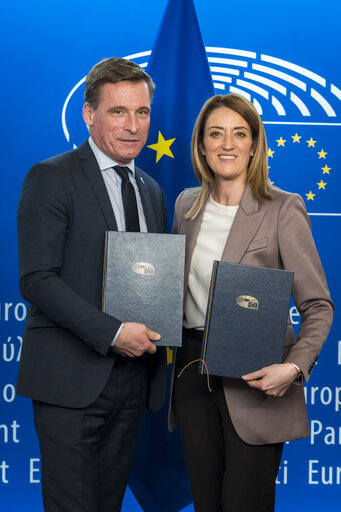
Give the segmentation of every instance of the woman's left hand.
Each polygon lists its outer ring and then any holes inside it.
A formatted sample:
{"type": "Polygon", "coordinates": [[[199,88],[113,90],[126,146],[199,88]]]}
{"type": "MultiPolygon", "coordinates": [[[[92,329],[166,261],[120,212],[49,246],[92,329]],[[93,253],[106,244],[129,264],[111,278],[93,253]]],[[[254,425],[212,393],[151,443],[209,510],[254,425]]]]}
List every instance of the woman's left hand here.
{"type": "Polygon", "coordinates": [[[265,394],[277,397],[283,396],[292,383],[297,377],[297,372],[294,366],[289,363],[283,363],[281,364],[275,364],[243,376],[242,378],[250,387],[258,389],[264,392],[265,394]]]}

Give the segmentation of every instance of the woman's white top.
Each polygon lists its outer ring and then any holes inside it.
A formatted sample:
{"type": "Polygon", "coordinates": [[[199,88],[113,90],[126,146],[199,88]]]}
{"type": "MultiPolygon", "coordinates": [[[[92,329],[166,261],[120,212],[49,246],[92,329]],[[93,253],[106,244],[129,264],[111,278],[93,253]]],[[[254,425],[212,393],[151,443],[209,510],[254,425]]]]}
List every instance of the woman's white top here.
{"type": "Polygon", "coordinates": [[[214,260],[220,260],[235,216],[239,206],[227,206],[219,204],[209,197],[206,205],[191,262],[188,285],[188,289],[184,312],[184,327],[190,329],[190,328],[203,329],[204,327],[206,310],[210,285],[212,268],[214,260]]]}

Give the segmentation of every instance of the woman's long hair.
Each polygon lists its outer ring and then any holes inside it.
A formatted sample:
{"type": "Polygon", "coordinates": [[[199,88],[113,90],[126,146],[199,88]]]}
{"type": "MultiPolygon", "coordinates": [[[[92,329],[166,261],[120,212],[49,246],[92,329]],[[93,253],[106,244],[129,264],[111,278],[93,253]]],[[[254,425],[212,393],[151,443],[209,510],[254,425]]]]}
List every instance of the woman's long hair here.
{"type": "Polygon", "coordinates": [[[208,165],[205,157],[202,153],[204,132],[207,119],[211,112],[221,107],[226,107],[238,113],[250,126],[253,144],[253,157],[250,158],[247,171],[247,178],[246,182],[251,186],[253,194],[256,198],[264,197],[268,199],[272,198],[270,182],[268,178],[268,151],[265,131],[263,123],[258,113],[253,104],[243,97],[239,95],[231,93],[226,95],[216,95],[210,98],[203,106],[196,121],[192,135],[191,148],[192,165],[196,176],[202,186],[192,191],[196,198],[190,210],[187,212],[186,217],[191,219],[195,218],[207,200],[210,194],[215,190],[216,184],[215,175],[208,165]]]}

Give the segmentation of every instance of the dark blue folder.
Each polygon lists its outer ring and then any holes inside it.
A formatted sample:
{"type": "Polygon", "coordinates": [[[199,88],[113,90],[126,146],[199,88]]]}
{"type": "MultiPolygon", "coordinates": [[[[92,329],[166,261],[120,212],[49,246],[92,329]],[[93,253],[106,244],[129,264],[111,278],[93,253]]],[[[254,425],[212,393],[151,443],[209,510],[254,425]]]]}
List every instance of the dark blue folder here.
{"type": "Polygon", "coordinates": [[[103,287],[103,310],[124,322],[137,322],[145,324],[148,328],[161,334],[161,340],[154,343],[159,346],[181,346],[182,339],[183,303],[183,292],[185,245],[185,235],[178,235],[107,231],[106,236],[103,287]]]}
{"type": "Polygon", "coordinates": [[[275,363],[281,363],[289,311],[289,307],[294,273],[289,271],[216,261],[214,261],[204,331],[202,351],[202,358],[205,363],[200,365],[200,372],[221,376],[239,378],[243,375],[275,363]]]}

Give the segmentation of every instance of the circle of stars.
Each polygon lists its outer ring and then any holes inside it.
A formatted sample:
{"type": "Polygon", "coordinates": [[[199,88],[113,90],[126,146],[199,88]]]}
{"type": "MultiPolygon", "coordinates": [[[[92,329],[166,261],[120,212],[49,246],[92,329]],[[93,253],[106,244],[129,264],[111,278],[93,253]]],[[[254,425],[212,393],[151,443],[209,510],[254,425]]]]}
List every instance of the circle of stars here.
{"type": "MultiPolygon", "coordinates": [[[[320,182],[317,182],[318,190],[325,190],[326,188],[327,182],[323,180],[325,174],[329,174],[331,167],[328,167],[326,162],[324,166],[325,167],[321,167],[323,177],[321,178],[320,182]]],[[[316,151],[319,160],[326,160],[327,152],[322,149],[320,151],[316,151]]],[[[289,142],[300,144],[302,136],[298,135],[298,133],[294,133],[296,134],[291,136],[292,141],[289,142]]],[[[305,141],[308,148],[313,148],[317,149],[314,145],[318,142],[311,137],[309,140],[305,141]]],[[[288,141],[280,137],[281,138],[276,140],[277,144],[277,147],[286,147],[285,145],[288,141]]],[[[314,193],[310,189],[309,192],[305,194],[308,200],[314,200],[316,193],[314,193]]],[[[276,151],[269,148],[268,151],[268,158],[273,158],[276,151]]],[[[275,184],[272,181],[271,184],[275,184]]]]}

